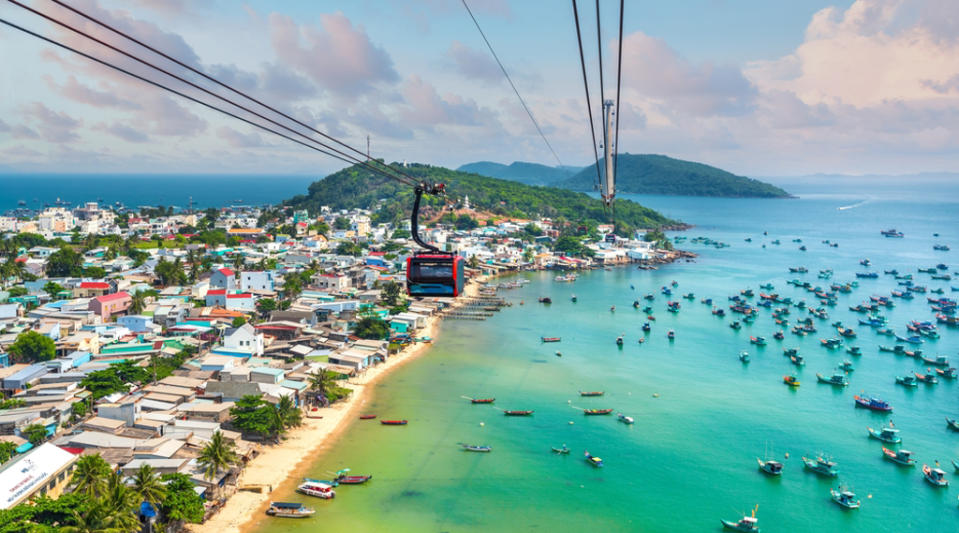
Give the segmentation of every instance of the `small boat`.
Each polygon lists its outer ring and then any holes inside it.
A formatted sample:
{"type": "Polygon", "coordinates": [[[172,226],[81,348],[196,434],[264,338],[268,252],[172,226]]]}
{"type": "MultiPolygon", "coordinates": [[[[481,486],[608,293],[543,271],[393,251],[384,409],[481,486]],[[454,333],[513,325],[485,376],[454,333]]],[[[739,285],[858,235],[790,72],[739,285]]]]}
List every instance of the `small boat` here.
{"type": "Polygon", "coordinates": [[[788,357],[796,355],[798,355],[798,349],[794,348],[784,348],[784,356],[788,357]]]}
{"type": "Polygon", "coordinates": [[[896,376],[896,383],[908,387],[918,387],[918,380],[916,380],[914,376],[896,376]]]}
{"type": "Polygon", "coordinates": [[[738,330],[742,327],[740,322],[739,321],[735,321],[731,323],[730,322],[729,327],[735,330],[738,330]]]}
{"type": "Polygon", "coordinates": [[[491,452],[491,446],[483,445],[473,445],[462,443],[460,445],[464,451],[475,452],[487,453],[491,452]]]}
{"type": "Polygon", "coordinates": [[[739,360],[744,363],[749,363],[750,361],[750,357],[748,353],[749,352],[743,351],[739,353],[739,360]]]}
{"type": "Polygon", "coordinates": [[[307,495],[324,499],[331,499],[335,498],[335,492],[332,484],[325,483],[318,480],[306,480],[297,487],[296,491],[307,495]]]}
{"type": "Polygon", "coordinates": [[[832,498],[837,504],[846,509],[855,509],[859,508],[861,504],[860,500],[856,499],[856,494],[849,490],[840,488],[834,489],[830,489],[830,491],[832,498]]]}
{"type": "Polygon", "coordinates": [[[549,297],[542,297],[538,298],[539,303],[547,304],[551,304],[552,302],[551,298],[549,297]]]}
{"type": "Polygon", "coordinates": [[[496,398],[474,398],[470,400],[472,404],[490,404],[494,403],[495,399],[496,398]]]}
{"type": "Polygon", "coordinates": [[[800,381],[797,376],[791,375],[783,375],[783,383],[787,385],[793,387],[800,387],[800,381]]]}
{"type": "Polygon", "coordinates": [[[570,449],[564,444],[561,448],[553,447],[551,447],[552,452],[557,454],[566,455],[570,453],[570,449]]]}
{"type": "Polygon", "coordinates": [[[862,354],[860,347],[856,346],[849,346],[851,347],[847,347],[846,352],[854,356],[861,356],[862,354]]]}
{"type": "Polygon", "coordinates": [[[924,383],[928,385],[933,385],[938,383],[938,379],[935,374],[931,372],[928,372],[925,374],[914,373],[913,374],[918,381],[924,383]]]}
{"type": "Polygon", "coordinates": [[[895,229],[882,230],[881,233],[882,235],[888,238],[904,238],[904,233],[900,232],[895,229]]]}
{"type": "Polygon", "coordinates": [[[572,295],[571,297],[571,301],[574,303],[578,302],[577,301],[577,297],[576,295],[572,295]]]}
{"type": "Polygon", "coordinates": [[[266,514],[274,517],[293,518],[306,518],[314,514],[315,510],[306,506],[302,503],[290,502],[271,502],[266,514]]]}
{"type": "Polygon", "coordinates": [[[773,460],[767,460],[765,461],[759,458],[757,458],[758,465],[760,470],[770,475],[777,476],[782,474],[783,464],[777,461],[773,460]]]}
{"type": "Polygon", "coordinates": [[[504,416],[530,416],[535,412],[532,410],[504,410],[504,416]]]}
{"type": "Polygon", "coordinates": [[[940,367],[949,367],[949,362],[948,357],[941,355],[932,358],[922,357],[921,359],[927,364],[940,367]]]}
{"type": "Polygon", "coordinates": [[[624,415],[620,412],[617,416],[617,417],[619,421],[629,425],[629,424],[633,424],[635,421],[633,417],[628,416],[624,415]]]}
{"type": "Polygon", "coordinates": [[[336,479],[339,484],[346,485],[356,485],[363,484],[371,480],[373,476],[371,475],[348,475],[344,473],[340,473],[336,479]]]}
{"type": "Polygon", "coordinates": [[[405,420],[381,420],[381,424],[384,425],[407,425],[409,421],[405,420]]]}
{"type": "Polygon", "coordinates": [[[624,344],[624,340],[622,336],[618,336],[615,342],[617,346],[623,346],[624,344]]]}
{"type": "Polygon", "coordinates": [[[784,333],[780,330],[781,331],[776,331],[773,335],[774,338],[778,340],[783,340],[784,338],[784,333]]]}
{"type": "Polygon", "coordinates": [[[545,343],[559,342],[561,341],[561,337],[541,337],[541,341],[545,343]]]}
{"type": "Polygon", "coordinates": [[[835,477],[840,473],[836,463],[825,458],[824,456],[820,455],[814,459],[810,459],[804,456],[802,458],[805,468],[817,474],[829,477],[835,477]]]}
{"type": "Polygon", "coordinates": [[[888,403],[878,398],[854,395],[854,398],[856,407],[860,407],[882,412],[890,412],[894,409],[888,403]]]}
{"type": "Polygon", "coordinates": [[[856,275],[857,278],[866,279],[874,279],[879,277],[879,274],[875,272],[857,272],[856,275]]]}
{"type": "Polygon", "coordinates": [[[670,340],[674,340],[675,338],[675,333],[673,330],[669,330],[667,333],[667,338],[670,340]]]}
{"type": "Polygon", "coordinates": [[[605,394],[604,391],[579,391],[580,396],[587,397],[593,397],[602,396],[605,394]]]}
{"type": "Polygon", "coordinates": [[[603,467],[603,462],[601,458],[596,456],[591,455],[588,451],[584,451],[584,457],[585,461],[595,467],[603,467]]]}
{"type": "Polygon", "coordinates": [[[883,454],[886,459],[901,465],[908,466],[915,466],[916,460],[912,458],[912,452],[905,450],[894,451],[885,447],[882,447],[883,454]]]}
{"type": "Polygon", "coordinates": [[[583,409],[584,415],[592,416],[601,415],[608,415],[613,411],[612,407],[607,409],[583,409]]]}
{"type": "Polygon", "coordinates": [[[949,482],[946,478],[946,474],[942,469],[938,468],[938,462],[936,467],[930,467],[925,463],[922,468],[923,475],[925,480],[934,486],[939,487],[944,487],[948,486],[949,482]]]}
{"type": "Polygon", "coordinates": [[[957,370],[954,366],[953,367],[943,369],[937,368],[933,370],[940,376],[946,379],[957,379],[957,370]]]}
{"type": "Polygon", "coordinates": [[[897,444],[902,442],[902,438],[898,435],[899,430],[894,428],[891,423],[889,427],[881,426],[879,431],[875,430],[871,427],[867,427],[870,437],[891,444],[897,444]]]}
{"type": "Polygon", "coordinates": [[[756,510],[758,508],[758,504],[753,511],[751,516],[744,516],[739,522],[734,522],[720,519],[723,527],[730,530],[748,533],[760,533],[760,529],[757,524],[758,520],[755,516],[756,510]]]}
{"type": "Polygon", "coordinates": [[[376,417],[376,415],[370,414],[365,414],[367,415],[362,415],[358,418],[361,420],[366,420],[375,419],[376,417]]]}
{"type": "Polygon", "coordinates": [[[755,337],[751,336],[750,339],[750,343],[759,346],[764,346],[768,343],[767,342],[764,337],[755,337]]]}
{"type": "Polygon", "coordinates": [[[835,373],[831,376],[827,378],[821,374],[817,373],[816,375],[819,382],[835,386],[839,386],[843,387],[849,385],[848,381],[843,373],[835,373]]]}
{"type": "Polygon", "coordinates": [[[949,428],[953,430],[959,431],[959,419],[953,419],[946,417],[946,421],[949,428]]]}
{"type": "Polygon", "coordinates": [[[803,357],[799,355],[792,355],[794,356],[790,356],[790,359],[791,363],[798,367],[801,366],[805,365],[805,361],[803,357]]]}
{"type": "Polygon", "coordinates": [[[647,332],[651,331],[651,327],[649,323],[647,322],[645,323],[644,323],[642,327],[642,331],[647,332]]]}

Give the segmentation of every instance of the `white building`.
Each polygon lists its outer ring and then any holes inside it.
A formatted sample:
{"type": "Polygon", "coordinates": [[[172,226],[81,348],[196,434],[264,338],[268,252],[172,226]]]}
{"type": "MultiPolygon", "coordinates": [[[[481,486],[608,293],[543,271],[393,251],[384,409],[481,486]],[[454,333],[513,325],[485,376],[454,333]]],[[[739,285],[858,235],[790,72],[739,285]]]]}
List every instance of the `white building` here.
{"type": "Polygon", "coordinates": [[[248,353],[254,356],[261,356],[264,351],[264,338],[263,334],[256,331],[254,327],[249,324],[245,324],[237,328],[230,328],[225,331],[223,339],[223,347],[230,352],[248,353]]]}

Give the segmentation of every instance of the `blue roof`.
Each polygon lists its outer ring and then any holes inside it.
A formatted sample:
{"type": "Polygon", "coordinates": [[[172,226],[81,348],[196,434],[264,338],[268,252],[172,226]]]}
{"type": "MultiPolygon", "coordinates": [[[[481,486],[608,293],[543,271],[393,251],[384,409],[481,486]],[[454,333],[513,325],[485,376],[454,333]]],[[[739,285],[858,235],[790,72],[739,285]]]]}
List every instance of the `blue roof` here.
{"type": "Polygon", "coordinates": [[[300,381],[288,380],[284,380],[279,383],[281,386],[299,391],[305,390],[309,386],[305,383],[300,381]]]}
{"type": "Polygon", "coordinates": [[[281,376],[285,374],[285,372],[283,369],[266,367],[257,367],[251,369],[251,373],[256,372],[256,373],[265,374],[276,376],[281,376]]]}

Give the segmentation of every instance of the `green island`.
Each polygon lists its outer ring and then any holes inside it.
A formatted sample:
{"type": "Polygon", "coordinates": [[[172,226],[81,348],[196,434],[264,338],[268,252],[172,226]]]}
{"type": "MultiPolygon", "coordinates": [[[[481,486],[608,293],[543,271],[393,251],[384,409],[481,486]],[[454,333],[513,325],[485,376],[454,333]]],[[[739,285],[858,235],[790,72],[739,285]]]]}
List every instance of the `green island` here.
{"type": "Polygon", "coordinates": [[[582,167],[567,166],[559,167],[553,167],[536,163],[517,161],[508,165],[489,161],[481,161],[462,165],[456,169],[459,171],[471,173],[518,182],[530,185],[538,185],[547,186],[568,178],[581,171],[582,167]]]}

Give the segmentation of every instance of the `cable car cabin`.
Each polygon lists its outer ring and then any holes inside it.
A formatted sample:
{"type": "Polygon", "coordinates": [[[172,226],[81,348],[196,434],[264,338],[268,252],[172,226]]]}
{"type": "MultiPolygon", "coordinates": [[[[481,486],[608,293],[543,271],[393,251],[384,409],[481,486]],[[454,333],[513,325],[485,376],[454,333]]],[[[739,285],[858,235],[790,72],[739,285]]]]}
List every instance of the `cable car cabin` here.
{"type": "Polygon", "coordinates": [[[407,258],[407,291],[410,296],[458,296],[463,293],[465,282],[465,272],[464,259],[459,255],[441,254],[418,254],[407,258]]]}

